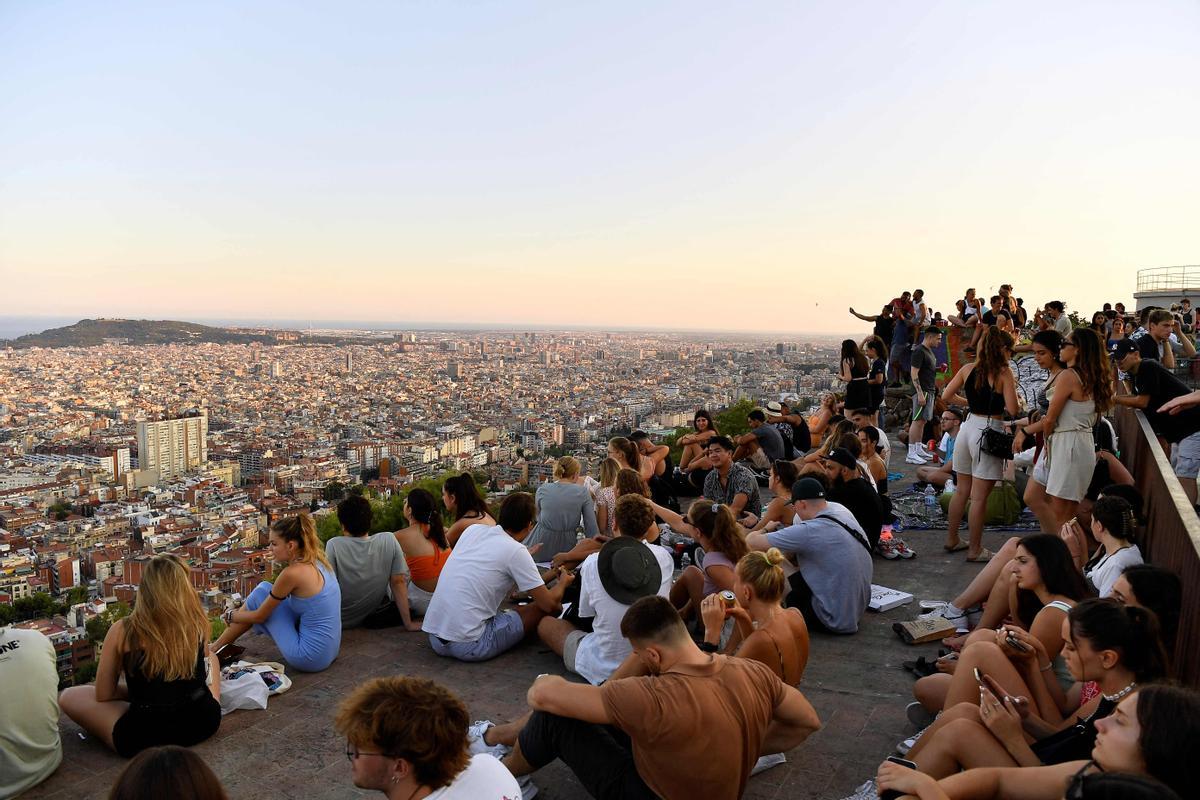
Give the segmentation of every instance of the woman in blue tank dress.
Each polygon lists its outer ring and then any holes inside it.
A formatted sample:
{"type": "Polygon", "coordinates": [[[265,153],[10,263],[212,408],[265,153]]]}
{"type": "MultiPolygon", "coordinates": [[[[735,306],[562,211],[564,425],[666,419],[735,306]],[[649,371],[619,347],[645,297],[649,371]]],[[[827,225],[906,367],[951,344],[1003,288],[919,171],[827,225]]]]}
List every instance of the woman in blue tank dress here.
{"type": "Polygon", "coordinates": [[[221,721],[219,669],[215,659],[204,650],[211,629],[184,562],[172,554],[153,557],[144,570],[131,616],[114,622],[105,637],[95,684],[68,688],[60,694],[60,709],[87,731],[123,757],[129,758],[147,748],[162,745],[192,746],[215,734],[221,721]],[[124,674],[125,686],[118,680],[124,674]]]}
{"type": "Polygon", "coordinates": [[[214,653],[252,628],[257,632],[270,635],[287,663],[300,671],[317,672],[328,667],[339,653],[341,632],[341,595],[339,585],[318,538],[312,518],[307,513],[274,522],[270,530],[269,546],[274,560],[287,564],[274,582],[261,582],[246,599],[244,607],[226,613],[227,629],[213,645],[214,653]]]}

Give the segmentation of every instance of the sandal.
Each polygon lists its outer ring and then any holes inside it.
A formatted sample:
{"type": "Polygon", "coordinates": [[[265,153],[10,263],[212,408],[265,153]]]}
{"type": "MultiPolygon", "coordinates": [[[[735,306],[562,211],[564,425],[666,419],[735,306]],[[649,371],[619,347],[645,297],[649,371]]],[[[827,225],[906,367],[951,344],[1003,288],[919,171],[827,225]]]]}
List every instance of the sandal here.
{"type": "Polygon", "coordinates": [[[936,661],[930,661],[923,656],[914,661],[906,661],[901,664],[905,669],[913,673],[919,678],[937,673],[936,661]]]}
{"type": "Polygon", "coordinates": [[[991,551],[984,547],[975,557],[967,557],[965,561],[972,563],[986,563],[990,561],[994,555],[991,551]]]}
{"type": "Polygon", "coordinates": [[[943,545],[944,550],[948,553],[954,553],[969,549],[969,544],[960,540],[955,546],[943,545]]]}

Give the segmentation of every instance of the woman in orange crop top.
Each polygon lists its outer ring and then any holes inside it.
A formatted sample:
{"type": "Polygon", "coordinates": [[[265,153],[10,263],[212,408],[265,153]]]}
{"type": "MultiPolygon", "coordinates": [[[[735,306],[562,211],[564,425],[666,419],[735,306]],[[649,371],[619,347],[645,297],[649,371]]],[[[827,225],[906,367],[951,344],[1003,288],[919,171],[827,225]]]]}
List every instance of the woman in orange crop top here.
{"type": "Polygon", "coordinates": [[[409,582],[409,604],[414,613],[423,614],[437,584],[438,577],[445,562],[451,553],[443,528],[441,513],[432,494],[424,489],[416,488],[407,495],[403,509],[408,526],[394,534],[401,547],[410,571],[409,582]]]}

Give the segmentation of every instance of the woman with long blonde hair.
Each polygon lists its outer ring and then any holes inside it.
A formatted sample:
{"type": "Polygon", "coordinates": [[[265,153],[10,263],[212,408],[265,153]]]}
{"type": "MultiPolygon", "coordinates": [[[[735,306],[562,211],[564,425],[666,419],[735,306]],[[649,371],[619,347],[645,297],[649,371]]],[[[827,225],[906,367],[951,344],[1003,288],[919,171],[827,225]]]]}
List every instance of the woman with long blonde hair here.
{"type": "Polygon", "coordinates": [[[274,582],[262,581],[246,599],[244,607],[227,612],[225,616],[228,626],[213,646],[215,652],[234,641],[253,627],[257,633],[265,633],[272,637],[286,662],[301,671],[318,672],[329,666],[338,654],[341,634],[341,591],[316,533],[315,525],[310,515],[302,514],[273,522],[270,529],[269,546],[274,560],[286,565],[274,582]]]}
{"type": "Polygon", "coordinates": [[[621,469],[620,465],[615,459],[607,458],[600,464],[599,475],[599,485],[594,494],[598,530],[603,534],[611,537],[615,532],[615,515],[616,493],[615,486],[618,474],[621,469]]]}
{"type": "Polygon", "coordinates": [[[153,557],[144,570],[131,615],[112,624],[105,638],[95,684],[68,688],[60,694],[60,707],[67,715],[123,757],[130,758],[148,747],[170,744],[190,747],[214,735],[220,724],[220,672],[215,657],[205,653],[211,625],[203,611],[185,563],[173,554],[153,557]],[[206,660],[211,671],[206,677],[206,660]],[[118,680],[124,674],[125,686],[118,680]]]}
{"type": "Polygon", "coordinates": [[[540,485],[535,494],[537,517],[536,525],[524,543],[531,553],[536,553],[540,561],[550,560],[555,556],[573,549],[578,539],[578,530],[582,526],[585,538],[593,538],[599,534],[597,514],[593,497],[583,482],[580,462],[572,456],[563,456],[556,461],[553,473],[554,481],[540,485]]]}

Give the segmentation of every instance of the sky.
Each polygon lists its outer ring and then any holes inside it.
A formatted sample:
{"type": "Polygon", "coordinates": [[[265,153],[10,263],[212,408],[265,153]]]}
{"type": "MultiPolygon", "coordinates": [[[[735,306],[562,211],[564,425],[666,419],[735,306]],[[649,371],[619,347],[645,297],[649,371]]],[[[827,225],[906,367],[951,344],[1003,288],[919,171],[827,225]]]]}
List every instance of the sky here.
{"type": "Polygon", "coordinates": [[[831,333],[861,327],[846,309],[872,313],[903,289],[925,288],[934,309],[949,311],[968,285],[985,295],[1007,281],[1031,304],[1059,298],[1083,313],[1132,296],[1137,269],[1199,262],[1200,4],[1193,2],[600,2],[62,2],[0,2],[0,282],[9,314],[195,319],[385,320],[831,333]]]}

